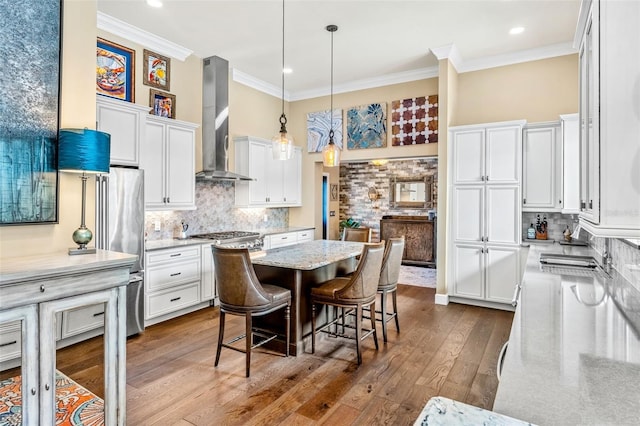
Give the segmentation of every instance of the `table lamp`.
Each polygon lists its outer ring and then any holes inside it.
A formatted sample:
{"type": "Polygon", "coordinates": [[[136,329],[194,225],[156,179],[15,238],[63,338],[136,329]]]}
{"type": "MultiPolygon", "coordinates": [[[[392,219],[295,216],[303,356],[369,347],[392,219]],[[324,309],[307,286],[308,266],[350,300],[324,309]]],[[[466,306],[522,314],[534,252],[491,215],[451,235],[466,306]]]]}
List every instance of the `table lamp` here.
{"type": "Polygon", "coordinates": [[[58,162],[58,171],[65,172],[81,173],[82,191],[81,226],[74,231],[72,238],[78,247],[69,249],[69,255],[96,253],[96,248],[87,248],[87,244],[92,240],[93,234],[85,225],[86,182],[89,174],[108,173],[110,156],[110,135],[106,133],[87,129],[61,129],[59,133],[58,162]]]}

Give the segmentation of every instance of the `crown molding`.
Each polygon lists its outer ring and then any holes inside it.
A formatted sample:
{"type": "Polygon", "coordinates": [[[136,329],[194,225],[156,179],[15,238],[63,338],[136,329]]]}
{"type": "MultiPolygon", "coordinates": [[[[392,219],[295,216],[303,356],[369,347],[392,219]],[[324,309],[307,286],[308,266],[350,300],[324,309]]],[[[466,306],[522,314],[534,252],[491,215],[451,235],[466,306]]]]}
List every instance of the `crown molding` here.
{"type": "MultiPolygon", "coordinates": [[[[282,88],[266,82],[232,67],[232,78],[234,81],[254,89],[278,98],[282,98],[282,88]]],[[[284,97],[285,101],[291,101],[290,92],[284,90],[284,97]]]]}
{"type": "Polygon", "coordinates": [[[546,46],[541,48],[530,49],[502,55],[498,55],[482,58],[467,60],[463,61],[457,69],[461,73],[475,71],[492,68],[520,63],[533,61],[555,57],[568,55],[577,53],[577,49],[573,48],[572,42],[567,42],[558,44],[546,46]]]}
{"type": "MultiPolygon", "coordinates": [[[[334,94],[343,93],[374,88],[413,81],[437,77],[438,75],[438,67],[431,67],[384,75],[366,79],[358,80],[334,86],[333,91],[334,94]]],[[[321,88],[296,92],[291,94],[290,101],[295,101],[330,95],[331,91],[330,86],[321,88]]]]}
{"type": "Polygon", "coordinates": [[[432,48],[428,49],[435,55],[438,60],[448,59],[451,64],[458,70],[461,63],[462,63],[462,59],[454,43],[436,48],[432,48]]]}
{"type": "Polygon", "coordinates": [[[194,52],[193,51],[179,45],[156,35],[138,28],[115,18],[102,12],[97,11],[97,28],[111,33],[141,45],[159,54],[165,55],[183,61],[194,52]]]}

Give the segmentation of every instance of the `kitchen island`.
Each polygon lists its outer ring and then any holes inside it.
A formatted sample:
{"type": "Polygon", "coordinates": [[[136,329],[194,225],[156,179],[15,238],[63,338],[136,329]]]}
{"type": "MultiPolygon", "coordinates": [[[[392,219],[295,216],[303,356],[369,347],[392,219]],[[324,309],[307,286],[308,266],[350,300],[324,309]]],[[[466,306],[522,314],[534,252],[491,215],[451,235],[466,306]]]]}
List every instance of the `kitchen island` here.
{"type": "MultiPolygon", "coordinates": [[[[310,294],[311,288],[335,277],[338,272],[349,272],[355,270],[357,255],[361,254],[364,243],[326,240],[315,240],[292,246],[252,253],[252,261],[257,276],[261,282],[277,285],[289,289],[292,294],[291,317],[291,331],[290,354],[299,355],[304,351],[304,338],[311,336],[311,317],[310,294]]],[[[282,321],[278,313],[264,317],[264,321],[267,325],[274,328],[282,327],[282,321]]],[[[323,323],[325,317],[322,312],[318,319],[319,325],[323,323]]]]}
{"type": "Polygon", "coordinates": [[[530,245],[520,298],[514,318],[493,410],[506,415],[539,424],[613,424],[617,425],[640,424],[640,291],[614,269],[607,275],[577,276],[578,271],[562,271],[563,275],[549,272],[549,267],[541,267],[539,260],[541,253],[558,253],[599,257],[592,248],[554,245],[530,245]]]}

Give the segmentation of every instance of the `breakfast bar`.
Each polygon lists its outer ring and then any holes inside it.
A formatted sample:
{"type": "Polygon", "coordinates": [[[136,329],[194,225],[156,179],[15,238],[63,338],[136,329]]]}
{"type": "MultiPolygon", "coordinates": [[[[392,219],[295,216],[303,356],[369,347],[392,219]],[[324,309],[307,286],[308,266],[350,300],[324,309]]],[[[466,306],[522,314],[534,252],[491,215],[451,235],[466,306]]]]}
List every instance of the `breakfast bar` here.
{"type": "MultiPolygon", "coordinates": [[[[252,255],[252,261],[257,276],[261,282],[277,285],[289,289],[292,294],[291,317],[291,339],[289,351],[291,355],[300,355],[304,350],[303,339],[311,334],[311,319],[310,292],[311,288],[331,279],[339,273],[347,273],[354,270],[357,263],[356,258],[362,251],[363,243],[323,240],[315,240],[292,246],[269,250],[252,255]]],[[[276,315],[264,317],[266,324],[271,327],[282,327],[281,320],[276,315]]],[[[324,317],[320,316],[318,320],[321,325],[324,321],[324,317]]]]}

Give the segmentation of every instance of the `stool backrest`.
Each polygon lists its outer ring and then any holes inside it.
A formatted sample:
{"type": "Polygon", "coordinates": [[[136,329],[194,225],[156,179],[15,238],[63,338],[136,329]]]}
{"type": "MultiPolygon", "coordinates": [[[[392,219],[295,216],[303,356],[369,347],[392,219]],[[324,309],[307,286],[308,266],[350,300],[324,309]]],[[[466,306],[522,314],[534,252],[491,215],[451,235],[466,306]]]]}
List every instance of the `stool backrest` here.
{"type": "Polygon", "coordinates": [[[214,264],[216,283],[221,304],[243,307],[250,307],[270,304],[272,298],[265,292],[256,275],[251,261],[248,249],[221,248],[212,245],[212,252],[214,264]]]}
{"type": "Polygon", "coordinates": [[[343,299],[369,299],[376,296],[377,290],[384,254],[384,249],[385,241],[378,243],[366,244],[363,249],[356,271],[351,275],[349,283],[343,288],[337,292],[336,296],[343,299]]]}
{"type": "Polygon", "coordinates": [[[379,280],[379,286],[389,286],[397,284],[399,277],[405,244],[405,239],[403,235],[402,237],[390,238],[387,241],[385,249],[385,253],[383,261],[382,268],[379,280]]]}
{"type": "Polygon", "coordinates": [[[372,229],[370,228],[344,228],[342,236],[342,241],[350,241],[370,243],[371,239],[372,229]]]}

